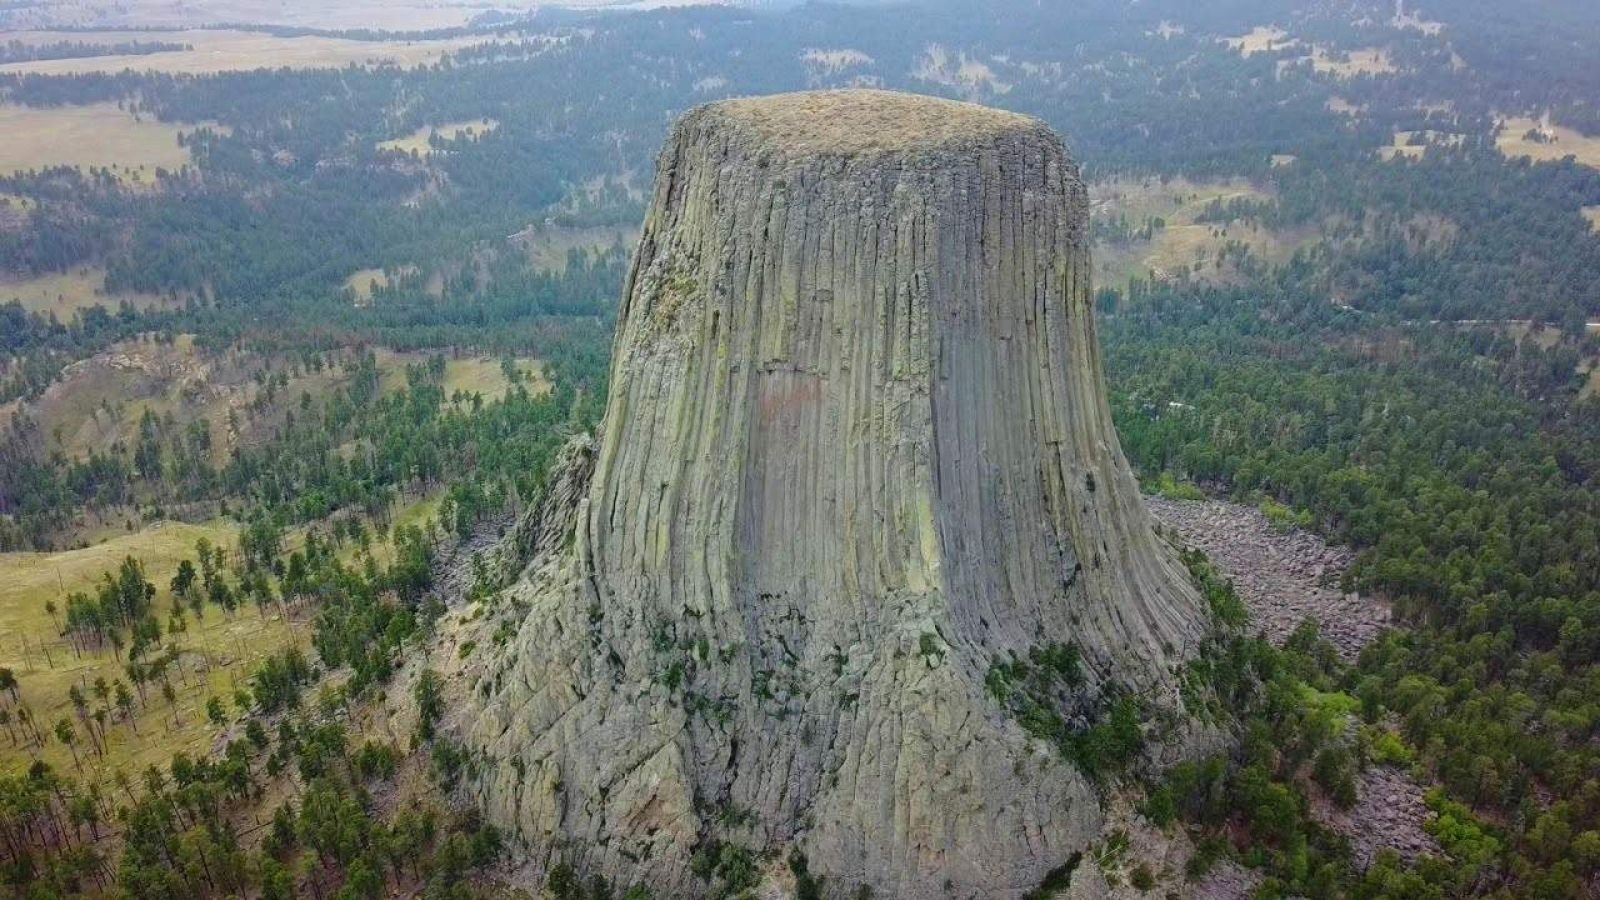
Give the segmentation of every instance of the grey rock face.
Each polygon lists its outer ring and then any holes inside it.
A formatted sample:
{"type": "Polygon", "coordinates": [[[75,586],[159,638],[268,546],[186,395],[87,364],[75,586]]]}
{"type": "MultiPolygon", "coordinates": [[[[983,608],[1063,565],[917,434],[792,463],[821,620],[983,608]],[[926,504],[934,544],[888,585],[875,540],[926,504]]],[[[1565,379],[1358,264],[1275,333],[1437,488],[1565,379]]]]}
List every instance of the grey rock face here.
{"type": "Polygon", "coordinates": [[[1095,688],[1114,684],[1175,708],[1174,673],[1203,633],[1199,602],[1180,567],[1157,538],[1111,428],[1090,306],[1086,192],[1058,138],[1036,120],[946,101],[859,90],[717,103],[684,116],[664,149],[618,328],[607,411],[586,491],[557,492],[582,499],[539,513],[539,552],[510,594],[527,613],[503,657],[484,661],[466,737],[484,755],[478,789],[490,815],[524,841],[540,866],[560,861],[671,897],[705,893],[688,862],[710,840],[781,853],[798,846],[835,892],[869,883],[880,896],[1017,896],[1093,838],[1102,820],[1094,788],[1052,747],[1028,737],[984,690],[991,661],[1049,642],[1076,644],[1095,688]]]}

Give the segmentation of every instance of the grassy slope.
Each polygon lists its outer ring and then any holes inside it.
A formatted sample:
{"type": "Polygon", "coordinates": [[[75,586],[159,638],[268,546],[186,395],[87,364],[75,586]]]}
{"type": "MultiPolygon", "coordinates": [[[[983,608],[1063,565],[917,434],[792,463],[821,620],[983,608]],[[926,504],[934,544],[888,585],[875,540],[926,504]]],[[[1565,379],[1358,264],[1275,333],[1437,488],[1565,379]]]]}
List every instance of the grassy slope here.
{"type": "MultiPolygon", "coordinates": [[[[127,680],[121,660],[110,650],[75,654],[43,604],[52,599],[64,607],[66,592],[91,591],[97,580],[131,554],[144,562],[147,577],[159,588],[155,603],[164,621],[171,599],[167,586],[181,559],[194,557],[194,543],[202,537],[222,546],[231,546],[237,530],[230,522],[200,524],[164,523],[87,548],[59,553],[0,553],[0,664],[18,673],[22,698],[46,729],[63,717],[74,721],[85,771],[107,778],[114,769],[133,775],[149,764],[165,764],[174,752],[207,753],[220,729],[205,720],[205,704],[212,695],[221,696],[233,714],[231,699],[235,685],[244,683],[258,661],[293,640],[307,642],[308,628],[281,620],[273,612],[264,617],[251,607],[229,615],[209,606],[200,622],[189,616],[186,631],[170,639],[183,651],[181,673],[172,683],[178,695],[175,711],[161,696],[159,686],[149,687],[132,724],[114,723],[108,726],[108,752],[104,760],[94,756],[67,696],[71,684],[83,685],[92,710],[98,703],[87,688],[98,678],[127,680]]],[[[38,755],[56,767],[73,770],[73,755],[52,736],[38,755]]],[[[0,755],[0,769],[8,770],[27,765],[33,758],[29,749],[12,747],[8,737],[0,755]]]]}

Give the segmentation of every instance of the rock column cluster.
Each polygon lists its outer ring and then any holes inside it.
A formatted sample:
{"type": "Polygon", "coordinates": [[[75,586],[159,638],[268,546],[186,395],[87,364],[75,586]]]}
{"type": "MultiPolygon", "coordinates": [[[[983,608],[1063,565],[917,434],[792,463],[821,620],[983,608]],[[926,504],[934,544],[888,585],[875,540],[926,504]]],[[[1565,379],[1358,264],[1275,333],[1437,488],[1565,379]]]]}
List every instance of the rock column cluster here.
{"type": "Polygon", "coordinates": [[[1109,420],[1091,311],[1086,189],[1059,139],[1036,120],[965,104],[883,92],[844,91],[722,102],[686,114],[665,146],[619,322],[605,421],[593,448],[540,523],[558,530],[509,593],[525,614],[504,655],[483,662],[468,739],[481,753],[479,790],[489,810],[547,866],[559,861],[670,897],[705,893],[690,858],[717,845],[803,853],[838,891],[867,883],[882,897],[1017,896],[1093,839],[1101,820],[1095,789],[1052,745],[1028,736],[984,686],[992,664],[1049,644],[1078,649],[1092,690],[1136,691],[1156,705],[1176,705],[1175,674],[1204,631],[1199,601],[1169,549],[1156,537],[1109,420]]]}

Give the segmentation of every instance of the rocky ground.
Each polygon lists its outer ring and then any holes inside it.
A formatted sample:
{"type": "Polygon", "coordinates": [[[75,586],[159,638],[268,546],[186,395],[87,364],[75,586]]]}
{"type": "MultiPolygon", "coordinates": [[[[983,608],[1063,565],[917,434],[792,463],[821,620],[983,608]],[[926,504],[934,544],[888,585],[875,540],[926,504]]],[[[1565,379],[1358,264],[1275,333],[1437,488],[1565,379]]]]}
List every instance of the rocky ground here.
{"type": "Polygon", "coordinates": [[[1224,501],[1175,501],[1152,497],[1146,502],[1158,521],[1182,545],[1200,548],[1233,581],[1240,596],[1252,611],[1255,625],[1273,642],[1281,642],[1307,618],[1318,620],[1326,637],[1347,661],[1353,661],[1361,648],[1389,623],[1389,609],[1380,599],[1340,590],[1337,582],[1354,557],[1350,549],[1329,545],[1320,537],[1304,530],[1275,527],[1257,508],[1224,501]]]}
{"type": "Polygon", "coordinates": [[[1347,811],[1327,802],[1316,802],[1313,808],[1315,816],[1329,827],[1349,839],[1355,862],[1360,869],[1368,868],[1381,849],[1392,848],[1405,860],[1410,861],[1422,855],[1442,855],[1442,851],[1435,839],[1424,830],[1423,824],[1432,816],[1424,801],[1425,790],[1406,771],[1387,766],[1374,765],[1365,770],[1358,781],[1358,802],[1347,811]]]}
{"type": "MultiPolygon", "coordinates": [[[[1380,599],[1338,589],[1338,582],[1355,555],[1349,549],[1331,545],[1312,532],[1276,527],[1255,507],[1220,500],[1176,501],[1152,497],[1146,501],[1161,527],[1181,545],[1200,548],[1232,580],[1242,600],[1251,608],[1255,626],[1273,642],[1282,642],[1305,618],[1317,619],[1325,636],[1348,662],[1391,621],[1389,609],[1380,599]]],[[[1356,864],[1364,870],[1383,848],[1393,848],[1405,859],[1443,852],[1423,827],[1430,814],[1424,802],[1424,788],[1404,771],[1386,766],[1371,766],[1358,779],[1358,802],[1348,811],[1318,797],[1313,812],[1325,824],[1350,840],[1356,864]]],[[[1240,900],[1251,895],[1260,877],[1254,872],[1229,864],[1217,867],[1204,881],[1189,887],[1190,896],[1207,900],[1240,900]]]]}

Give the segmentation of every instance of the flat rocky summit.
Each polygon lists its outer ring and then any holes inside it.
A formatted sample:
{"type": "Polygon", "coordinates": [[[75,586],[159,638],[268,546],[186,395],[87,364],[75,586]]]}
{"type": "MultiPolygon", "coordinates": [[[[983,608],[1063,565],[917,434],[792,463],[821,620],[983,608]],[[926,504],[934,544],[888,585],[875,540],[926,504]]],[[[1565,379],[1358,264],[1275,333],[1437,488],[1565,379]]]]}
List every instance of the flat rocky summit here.
{"type": "Polygon", "coordinates": [[[689,115],[747,132],[768,148],[794,156],[867,155],[964,146],[1005,135],[1025,132],[1049,134],[1047,126],[1031,117],[964,102],[882,90],[855,89],[786,94],[724,101],[704,106],[689,115]]]}

